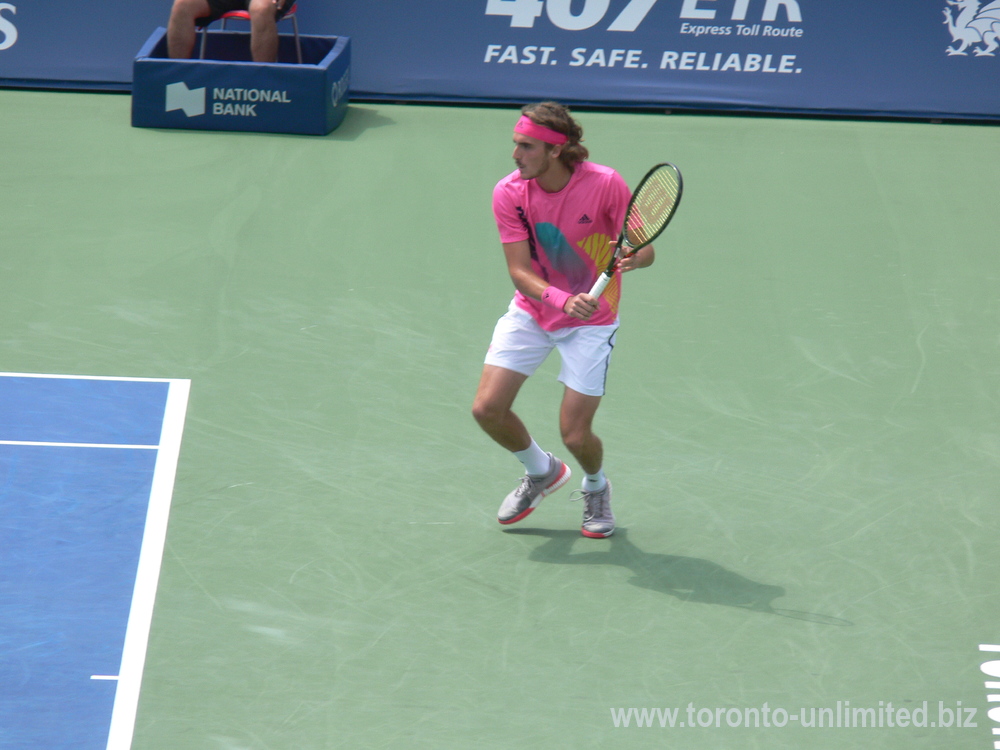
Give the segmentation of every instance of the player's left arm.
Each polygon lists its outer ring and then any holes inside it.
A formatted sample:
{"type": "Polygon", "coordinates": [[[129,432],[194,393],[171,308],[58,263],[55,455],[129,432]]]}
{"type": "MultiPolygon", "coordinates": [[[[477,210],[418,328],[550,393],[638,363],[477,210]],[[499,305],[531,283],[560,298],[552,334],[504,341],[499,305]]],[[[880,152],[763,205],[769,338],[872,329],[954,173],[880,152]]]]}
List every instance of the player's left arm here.
{"type": "Polygon", "coordinates": [[[655,251],[653,245],[648,245],[639,249],[636,253],[622,258],[618,264],[618,268],[622,273],[642,268],[646,268],[653,264],[655,260],[655,251]]]}

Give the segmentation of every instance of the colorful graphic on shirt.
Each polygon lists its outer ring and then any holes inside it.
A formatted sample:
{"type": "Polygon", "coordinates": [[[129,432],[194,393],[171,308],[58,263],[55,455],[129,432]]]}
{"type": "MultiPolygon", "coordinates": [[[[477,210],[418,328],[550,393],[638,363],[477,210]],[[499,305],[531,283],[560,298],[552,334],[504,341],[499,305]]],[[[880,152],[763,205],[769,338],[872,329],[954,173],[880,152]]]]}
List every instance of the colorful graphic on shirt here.
{"type": "Polygon", "coordinates": [[[580,241],[579,246],[594,262],[596,268],[600,270],[604,269],[610,261],[612,253],[611,238],[606,235],[597,233],[589,236],[580,241]]]}
{"type": "MultiPolygon", "coordinates": [[[[589,236],[580,241],[579,246],[594,262],[597,271],[603,271],[611,259],[613,251],[612,238],[602,234],[598,233],[589,236]]],[[[607,301],[613,311],[617,311],[620,299],[620,276],[616,275],[608,285],[603,293],[602,298],[607,301]]]]}
{"type": "Polygon", "coordinates": [[[543,249],[552,268],[567,279],[569,286],[569,291],[576,292],[583,291],[590,287],[594,272],[572,247],[560,229],[551,223],[539,222],[536,226],[536,238],[543,249]]]}

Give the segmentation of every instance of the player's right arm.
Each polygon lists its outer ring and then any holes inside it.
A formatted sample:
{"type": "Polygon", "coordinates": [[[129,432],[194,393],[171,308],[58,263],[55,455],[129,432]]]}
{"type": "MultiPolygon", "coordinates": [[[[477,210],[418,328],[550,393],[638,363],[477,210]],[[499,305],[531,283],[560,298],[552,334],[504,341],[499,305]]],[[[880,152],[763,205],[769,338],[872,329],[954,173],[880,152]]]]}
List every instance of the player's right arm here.
{"type": "MultiPolygon", "coordinates": [[[[526,239],[502,244],[510,276],[517,290],[526,296],[542,302],[545,290],[549,287],[549,283],[533,270],[531,258],[530,245],[526,239]]],[[[562,308],[564,313],[580,320],[588,320],[598,308],[599,301],[585,292],[569,296],[562,308]]]]}

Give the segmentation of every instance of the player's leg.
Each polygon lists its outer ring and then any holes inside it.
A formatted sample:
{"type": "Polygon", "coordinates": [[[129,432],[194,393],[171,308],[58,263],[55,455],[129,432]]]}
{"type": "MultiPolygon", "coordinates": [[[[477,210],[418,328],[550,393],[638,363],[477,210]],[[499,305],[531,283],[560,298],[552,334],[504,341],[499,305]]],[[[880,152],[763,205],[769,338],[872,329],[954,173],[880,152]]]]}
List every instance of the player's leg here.
{"type": "Polygon", "coordinates": [[[167,39],[169,57],[176,59],[189,59],[193,51],[196,39],[196,19],[210,16],[212,12],[207,0],[174,0],[168,24],[167,39]]]}
{"type": "Polygon", "coordinates": [[[582,394],[566,386],[560,410],[560,431],[564,445],[577,460],[588,475],[596,474],[603,468],[603,444],[592,428],[593,420],[601,401],[601,397],[582,394]]]}
{"type": "Polygon", "coordinates": [[[512,452],[525,468],[525,473],[517,487],[504,498],[497,515],[499,523],[507,525],[522,520],[538,506],[542,498],[563,486],[572,474],[569,467],[559,459],[543,451],[531,437],[526,427],[512,408],[516,395],[528,376],[502,367],[485,364],[473,406],[473,416],[485,432],[499,444],[512,452]]]}
{"type": "Polygon", "coordinates": [[[563,363],[560,379],[566,387],[560,411],[560,429],[563,442],[580,464],[585,473],[581,489],[584,508],[581,532],[587,537],[608,537],[614,532],[615,522],[611,507],[611,485],[603,471],[603,444],[593,430],[593,421],[605,390],[605,383],[615,339],[617,327],[613,326],[586,326],[566,332],[558,344],[563,363]]]}
{"type": "Polygon", "coordinates": [[[497,443],[511,452],[517,452],[527,449],[531,443],[531,438],[526,427],[512,409],[514,401],[521,387],[529,376],[502,367],[486,364],[483,369],[480,382],[473,403],[473,415],[480,427],[497,443]]]}
{"type": "MultiPolygon", "coordinates": [[[[532,441],[527,429],[511,408],[522,385],[539,367],[554,347],[548,336],[529,314],[512,303],[506,313],[497,321],[484,362],[484,367],[473,405],[473,415],[484,431],[499,444],[515,454],[530,449],[532,441]]],[[[525,466],[530,473],[539,466],[525,466]]]]}
{"type": "Polygon", "coordinates": [[[277,11],[273,0],[250,0],[248,9],[251,19],[251,54],[254,61],[268,63],[277,61],[279,45],[277,25],[277,11]]]}
{"type": "Polygon", "coordinates": [[[603,473],[603,445],[599,437],[593,432],[592,425],[601,397],[582,394],[567,386],[564,396],[560,413],[560,428],[564,443],[580,464],[585,474],[579,498],[584,504],[581,532],[584,536],[595,538],[607,537],[613,534],[615,527],[615,519],[611,507],[611,483],[603,473]]]}
{"type": "Polygon", "coordinates": [[[603,444],[592,428],[593,420],[601,400],[600,396],[591,396],[579,393],[567,386],[560,413],[560,427],[564,443],[586,472],[579,496],[572,499],[582,499],[584,504],[581,532],[586,537],[603,538],[614,534],[615,520],[611,507],[611,483],[603,473],[603,444]]]}
{"type": "Polygon", "coordinates": [[[514,455],[524,465],[525,473],[516,489],[507,495],[498,512],[498,520],[504,524],[515,523],[530,514],[543,497],[564,485],[571,475],[569,467],[550,453],[543,451],[531,437],[526,427],[513,410],[513,404],[522,385],[545,359],[555,346],[550,338],[527,313],[513,305],[497,323],[485,361],[480,383],[473,406],[473,415],[485,432],[514,455]]]}

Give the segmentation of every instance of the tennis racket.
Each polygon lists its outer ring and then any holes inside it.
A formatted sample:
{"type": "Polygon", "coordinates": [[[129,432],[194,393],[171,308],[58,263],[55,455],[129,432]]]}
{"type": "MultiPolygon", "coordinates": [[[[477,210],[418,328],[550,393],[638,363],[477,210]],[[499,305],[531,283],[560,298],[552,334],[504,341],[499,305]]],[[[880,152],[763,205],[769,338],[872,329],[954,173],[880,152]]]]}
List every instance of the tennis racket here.
{"type": "Polygon", "coordinates": [[[674,214],[680,201],[683,187],[682,175],[675,165],[668,163],[662,163],[653,167],[643,178],[634,192],[628,205],[622,229],[609,265],[598,278],[589,293],[594,297],[599,297],[613,277],[615,269],[621,258],[629,256],[651,243],[662,233],[674,214]]]}

